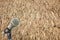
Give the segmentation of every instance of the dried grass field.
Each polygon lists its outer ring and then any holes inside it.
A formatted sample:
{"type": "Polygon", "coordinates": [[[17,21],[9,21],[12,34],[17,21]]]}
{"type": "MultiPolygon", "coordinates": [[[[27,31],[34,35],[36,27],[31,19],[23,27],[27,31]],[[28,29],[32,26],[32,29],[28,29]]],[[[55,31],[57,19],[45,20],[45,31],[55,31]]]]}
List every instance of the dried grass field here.
{"type": "Polygon", "coordinates": [[[18,26],[12,29],[12,40],[60,40],[60,0],[0,0],[0,40],[7,40],[7,35],[5,35],[1,34],[2,30],[4,30],[7,26],[11,20],[11,19],[16,18],[18,18],[20,22],[18,26]]]}

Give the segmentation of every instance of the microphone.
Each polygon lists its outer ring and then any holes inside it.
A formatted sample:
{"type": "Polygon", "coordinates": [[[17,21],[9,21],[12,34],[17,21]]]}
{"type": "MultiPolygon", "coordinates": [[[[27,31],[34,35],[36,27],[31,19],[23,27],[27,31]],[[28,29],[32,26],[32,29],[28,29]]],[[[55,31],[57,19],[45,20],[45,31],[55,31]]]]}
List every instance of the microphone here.
{"type": "Polygon", "coordinates": [[[3,34],[7,34],[8,38],[8,40],[12,40],[11,33],[12,28],[16,27],[19,23],[19,20],[17,18],[13,18],[7,27],[2,33],[3,34]]]}
{"type": "Polygon", "coordinates": [[[12,29],[12,28],[16,27],[19,23],[19,20],[17,18],[13,18],[7,27],[2,33],[2,34],[9,33],[12,29]]]}
{"type": "Polygon", "coordinates": [[[19,20],[17,18],[13,18],[7,28],[11,30],[11,29],[15,27],[19,24],[19,20]]]}

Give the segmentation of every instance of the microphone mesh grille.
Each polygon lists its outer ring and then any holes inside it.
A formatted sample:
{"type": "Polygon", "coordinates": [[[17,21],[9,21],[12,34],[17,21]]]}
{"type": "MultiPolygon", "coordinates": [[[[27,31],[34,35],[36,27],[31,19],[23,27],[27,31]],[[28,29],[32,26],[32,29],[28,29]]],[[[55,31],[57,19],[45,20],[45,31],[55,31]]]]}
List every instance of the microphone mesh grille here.
{"type": "Polygon", "coordinates": [[[11,21],[11,23],[15,25],[16,27],[19,23],[19,20],[17,18],[13,18],[11,21]]]}

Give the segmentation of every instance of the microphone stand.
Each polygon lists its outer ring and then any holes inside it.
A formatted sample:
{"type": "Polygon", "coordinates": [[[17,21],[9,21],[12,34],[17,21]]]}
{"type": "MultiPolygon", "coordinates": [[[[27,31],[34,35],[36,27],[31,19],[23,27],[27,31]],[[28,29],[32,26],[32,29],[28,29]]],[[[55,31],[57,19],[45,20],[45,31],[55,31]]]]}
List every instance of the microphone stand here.
{"type": "Polygon", "coordinates": [[[11,30],[7,28],[4,30],[4,34],[7,34],[8,40],[12,40],[11,34],[11,30]]]}

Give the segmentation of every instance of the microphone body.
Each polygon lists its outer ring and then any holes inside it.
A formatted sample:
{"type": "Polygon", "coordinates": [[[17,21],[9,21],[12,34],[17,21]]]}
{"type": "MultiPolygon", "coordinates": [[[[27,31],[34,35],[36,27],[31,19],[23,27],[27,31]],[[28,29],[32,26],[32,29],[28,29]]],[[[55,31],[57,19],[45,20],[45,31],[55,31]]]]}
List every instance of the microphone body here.
{"type": "Polygon", "coordinates": [[[10,30],[14,27],[15,27],[19,24],[19,20],[16,18],[14,18],[14,20],[13,18],[7,28],[11,29],[10,30]]]}

